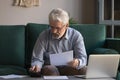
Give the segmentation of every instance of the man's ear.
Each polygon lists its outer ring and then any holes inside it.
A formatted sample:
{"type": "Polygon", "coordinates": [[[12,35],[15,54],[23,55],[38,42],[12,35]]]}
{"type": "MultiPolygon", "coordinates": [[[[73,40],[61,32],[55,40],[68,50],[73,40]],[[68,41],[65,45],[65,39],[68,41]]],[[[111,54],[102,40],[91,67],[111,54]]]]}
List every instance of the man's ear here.
{"type": "Polygon", "coordinates": [[[69,27],[69,23],[68,24],[67,22],[66,27],[69,27]]]}

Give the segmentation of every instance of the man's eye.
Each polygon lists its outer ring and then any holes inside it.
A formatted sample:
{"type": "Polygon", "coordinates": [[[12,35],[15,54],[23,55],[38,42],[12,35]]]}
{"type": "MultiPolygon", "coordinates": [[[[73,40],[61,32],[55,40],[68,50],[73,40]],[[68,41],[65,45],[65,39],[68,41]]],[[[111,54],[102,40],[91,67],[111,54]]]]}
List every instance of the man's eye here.
{"type": "Polygon", "coordinates": [[[55,29],[55,27],[51,26],[51,28],[55,29]]]}

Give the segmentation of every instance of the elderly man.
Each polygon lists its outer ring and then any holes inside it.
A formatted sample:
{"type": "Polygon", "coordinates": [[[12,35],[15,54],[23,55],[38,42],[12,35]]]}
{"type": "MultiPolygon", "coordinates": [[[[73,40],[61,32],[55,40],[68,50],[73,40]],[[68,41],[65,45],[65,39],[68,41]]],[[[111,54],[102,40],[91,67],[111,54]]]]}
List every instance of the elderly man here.
{"type": "Polygon", "coordinates": [[[85,74],[86,68],[85,68],[87,61],[87,57],[86,52],[82,35],[78,31],[74,29],[69,27],[69,18],[68,14],[65,10],[58,8],[52,10],[49,15],[49,20],[50,28],[42,32],[39,36],[34,47],[33,52],[32,60],[30,69],[28,70],[32,73],[35,73],[37,75],[70,75],[85,74]],[[51,54],[55,54],[68,51],[72,50],[73,50],[74,59],[67,64],[67,65],[58,66],[50,65],[49,56],[51,54]]]}

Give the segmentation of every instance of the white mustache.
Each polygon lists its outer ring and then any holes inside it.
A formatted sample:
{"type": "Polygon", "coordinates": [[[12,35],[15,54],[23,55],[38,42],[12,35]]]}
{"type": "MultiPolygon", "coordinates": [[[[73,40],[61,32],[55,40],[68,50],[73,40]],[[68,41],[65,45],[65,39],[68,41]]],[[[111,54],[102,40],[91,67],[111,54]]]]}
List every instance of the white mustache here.
{"type": "Polygon", "coordinates": [[[59,39],[60,35],[59,33],[52,33],[54,38],[59,39]]]}

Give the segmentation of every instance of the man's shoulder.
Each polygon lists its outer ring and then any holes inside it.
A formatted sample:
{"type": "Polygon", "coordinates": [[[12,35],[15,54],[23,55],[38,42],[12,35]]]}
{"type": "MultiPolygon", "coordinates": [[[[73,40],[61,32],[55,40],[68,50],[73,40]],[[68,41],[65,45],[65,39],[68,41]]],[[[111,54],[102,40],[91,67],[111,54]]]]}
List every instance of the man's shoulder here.
{"type": "Polygon", "coordinates": [[[68,32],[72,34],[77,34],[75,35],[79,34],[77,35],[81,34],[79,31],[73,28],[69,27],[68,30],[68,32]]]}
{"type": "Polygon", "coordinates": [[[69,27],[68,30],[68,34],[70,38],[71,38],[71,37],[75,39],[78,38],[78,37],[82,39],[83,37],[81,33],[77,30],[73,28],[69,27]]]}

